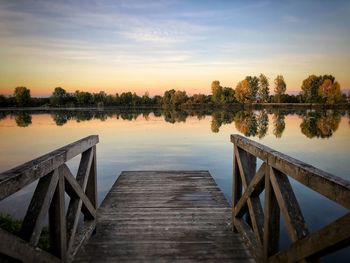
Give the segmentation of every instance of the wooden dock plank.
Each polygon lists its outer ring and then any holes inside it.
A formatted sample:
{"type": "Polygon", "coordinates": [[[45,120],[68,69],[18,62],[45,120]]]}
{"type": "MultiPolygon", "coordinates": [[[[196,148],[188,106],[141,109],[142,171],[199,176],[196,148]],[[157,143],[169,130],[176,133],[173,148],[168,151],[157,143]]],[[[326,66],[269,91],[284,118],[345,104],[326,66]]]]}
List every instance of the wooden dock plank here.
{"type": "Polygon", "coordinates": [[[82,247],[75,258],[75,262],[172,262],[176,261],[187,262],[205,261],[210,262],[254,262],[245,245],[239,235],[232,232],[231,227],[231,209],[226,199],[209,173],[205,171],[129,171],[122,173],[98,209],[97,218],[96,234],[82,247]]]}

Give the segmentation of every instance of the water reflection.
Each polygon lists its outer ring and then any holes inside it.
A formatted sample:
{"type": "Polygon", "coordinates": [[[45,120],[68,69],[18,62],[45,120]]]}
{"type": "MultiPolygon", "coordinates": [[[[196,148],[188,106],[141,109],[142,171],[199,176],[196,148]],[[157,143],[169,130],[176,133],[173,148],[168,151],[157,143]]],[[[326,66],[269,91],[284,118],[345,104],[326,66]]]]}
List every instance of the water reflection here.
{"type": "MultiPolygon", "coordinates": [[[[111,118],[133,121],[140,117],[147,121],[151,113],[156,117],[162,118],[169,123],[176,123],[185,122],[188,117],[196,116],[199,120],[211,115],[211,126],[210,128],[213,133],[219,133],[221,126],[234,123],[236,129],[247,137],[257,137],[261,139],[267,135],[270,127],[273,135],[277,138],[281,138],[286,128],[285,117],[289,115],[296,115],[301,118],[300,131],[308,138],[330,138],[338,128],[342,116],[348,116],[350,125],[349,111],[331,110],[289,110],[273,109],[226,111],[194,110],[185,111],[165,109],[144,109],[140,110],[71,110],[49,111],[50,115],[57,126],[63,126],[70,121],[82,122],[97,119],[104,121],[111,118]]],[[[6,116],[14,117],[16,124],[20,127],[28,127],[32,122],[31,114],[47,114],[47,111],[0,111],[0,121],[6,118],[6,116]]]]}
{"type": "Polygon", "coordinates": [[[17,112],[15,116],[15,119],[17,126],[21,127],[25,127],[29,126],[32,122],[32,118],[31,115],[26,112],[22,111],[18,112],[17,112]]]}
{"type": "Polygon", "coordinates": [[[274,134],[276,138],[281,138],[283,133],[285,129],[285,115],[283,112],[279,111],[273,113],[273,134],[274,134]]]}
{"type": "Polygon", "coordinates": [[[332,136],[334,132],[338,129],[341,118],[341,114],[339,112],[332,110],[320,112],[316,111],[311,111],[302,116],[302,123],[300,124],[301,132],[309,138],[315,138],[313,137],[322,138],[328,138],[332,136]]]}

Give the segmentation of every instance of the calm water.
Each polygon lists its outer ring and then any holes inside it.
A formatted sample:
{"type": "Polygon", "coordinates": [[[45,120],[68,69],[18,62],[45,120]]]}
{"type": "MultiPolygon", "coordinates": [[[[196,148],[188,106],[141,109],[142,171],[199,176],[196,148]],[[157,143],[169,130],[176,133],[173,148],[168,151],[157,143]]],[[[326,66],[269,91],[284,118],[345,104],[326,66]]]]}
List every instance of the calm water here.
{"type": "MultiPolygon", "coordinates": [[[[182,169],[209,170],[229,201],[231,198],[231,184],[233,152],[229,134],[242,134],[282,152],[350,181],[350,120],[348,111],[336,111],[288,110],[270,111],[262,111],[214,112],[177,112],[171,111],[159,112],[73,111],[45,112],[0,112],[0,172],[4,171],[31,159],[86,136],[97,133],[100,137],[100,142],[97,146],[98,186],[99,203],[100,203],[122,170],[141,170],[182,169]]],[[[295,182],[291,182],[310,230],[316,230],[345,213],[344,209],[295,182]]],[[[0,203],[0,210],[21,218],[29,202],[33,185],[0,203]]],[[[338,262],[350,258],[350,251],[346,249],[332,256],[338,262]]],[[[282,232],[281,246],[286,246],[289,242],[282,232]]],[[[74,171],[77,166],[77,159],[68,163],[74,171]]]]}

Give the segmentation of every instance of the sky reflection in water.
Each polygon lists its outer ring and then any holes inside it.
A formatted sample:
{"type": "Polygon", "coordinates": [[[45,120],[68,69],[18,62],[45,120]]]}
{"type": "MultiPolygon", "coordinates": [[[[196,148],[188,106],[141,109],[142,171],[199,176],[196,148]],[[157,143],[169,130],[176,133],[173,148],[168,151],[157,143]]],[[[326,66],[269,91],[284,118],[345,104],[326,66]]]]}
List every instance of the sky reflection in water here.
{"type": "MultiPolygon", "coordinates": [[[[340,177],[350,180],[350,139],[350,120],[348,111],[278,110],[255,111],[219,112],[131,111],[74,111],[30,112],[24,111],[0,112],[0,171],[4,171],[43,154],[86,136],[97,133],[100,137],[100,142],[97,146],[98,186],[99,203],[105,195],[122,170],[173,170],[177,169],[188,170],[209,170],[227,198],[231,200],[231,184],[233,152],[229,134],[240,133],[266,145],[340,177]]],[[[312,231],[319,228],[345,213],[344,209],[302,186],[298,183],[291,181],[307,223],[312,231]]],[[[21,217],[30,200],[30,193],[34,186],[29,187],[0,203],[0,210],[21,217]]],[[[77,159],[68,163],[73,170],[77,169],[77,159]]],[[[288,242],[284,241],[281,246],[286,246],[288,242]]]]}

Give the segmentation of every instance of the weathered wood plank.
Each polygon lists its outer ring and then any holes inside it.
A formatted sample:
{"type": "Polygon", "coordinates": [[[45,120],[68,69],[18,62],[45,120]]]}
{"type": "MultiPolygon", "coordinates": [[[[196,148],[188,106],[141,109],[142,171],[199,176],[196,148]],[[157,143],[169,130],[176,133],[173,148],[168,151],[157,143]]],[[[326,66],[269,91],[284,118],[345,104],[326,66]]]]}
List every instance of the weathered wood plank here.
{"type": "Polygon", "coordinates": [[[90,220],[85,222],[82,228],[78,230],[75,236],[74,241],[71,248],[70,249],[67,256],[67,260],[68,262],[72,262],[73,261],[76,254],[80,248],[81,246],[85,245],[87,241],[91,236],[96,227],[96,221],[94,220],[90,220]]]}
{"type": "Polygon", "coordinates": [[[350,210],[350,182],[331,174],[321,170],[313,166],[279,152],[261,144],[236,134],[231,136],[231,142],[267,163],[269,165],[286,174],[306,186],[332,200],[338,203],[344,207],[350,210]]]}
{"type": "Polygon", "coordinates": [[[345,241],[350,241],[350,212],[335,221],[329,225],[314,233],[310,234],[304,238],[295,242],[291,246],[287,251],[283,251],[269,258],[270,263],[277,262],[297,262],[311,256],[316,255],[322,255],[322,252],[336,246],[345,241]]]}
{"type": "Polygon", "coordinates": [[[0,228],[0,253],[14,259],[24,262],[34,262],[41,263],[54,262],[58,263],[61,262],[58,258],[52,255],[47,252],[33,246],[28,243],[20,238],[11,234],[4,230],[0,228]]]}
{"type": "Polygon", "coordinates": [[[67,161],[97,144],[99,140],[97,135],[92,135],[75,142],[51,152],[14,168],[4,172],[0,174],[0,201],[28,185],[36,180],[49,173],[63,164],[67,161]]]}
{"type": "MultiPolygon", "coordinates": [[[[255,174],[256,168],[256,157],[244,151],[235,145],[235,154],[237,157],[237,162],[244,188],[247,189],[255,174]]],[[[248,217],[252,224],[257,240],[262,244],[263,238],[263,211],[261,205],[260,200],[258,196],[249,196],[247,200],[248,208],[249,212],[248,217]]]]}
{"type": "Polygon", "coordinates": [[[248,199],[251,195],[259,196],[259,195],[262,191],[265,188],[260,187],[259,185],[263,184],[265,180],[261,180],[264,178],[266,168],[266,164],[264,162],[256,174],[251,181],[247,189],[245,190],[243,195],[236,206],[235,207],[234,212],[234,216],[238,217],[242,217],[244,212],[241,212],[242,208],[245,206],[248,199]]]}
{"type": "Polygon", "coordinates": [[[82,200],[83,204],[86,208],[86,210],[84,210],[87,215],[88,212],[91,217],[95,218],[96,214],[96,211],[93,204],[91,203],[89,199],[85,194],[78,183],[74,178],[67,166],[65,164],[60,167],[60,173],[64,175],[65,179],[65,185],[66,191],[70,197],[72,197],[78,199],[80,198],[82,200]]]}
{"type": "MultiPolygon", "coordinates": [[[[68,209],[66,217],[67,234],[68,250],[72,247],[74,241],[75,235],[77,229],[78,223],[83,201],[80,197],[72,196],[68,206],[68,209]]],[[[81,190],[85,195],[85,191],[88,180],[90,174],[91,166],[93,158],[93,152],[94,154],[92,147],[84,152],[82,154],[76,178],[76,180],[81,190]]]]}
{"type": "Polygon", "coordinates": [[[39,240],[42,229],[44,225],[44,221],[50,206],[52,198],[53,198],[55,191],[59,178],[58,170],[56,169],[48,175],[40,179],[30,203],[29,207],[23,221],[20,232],[20,235],[24,240],[29,241],[30,245],[36,246],[39,240]]]}
{"type": "MultiPolygon", "coordinates": [[[[93,152],[93,158],[89,176],[86,188],[86,195],[95,209],[97,209],[97,203],[98,205],[97,196],[97,165],[96,160],[97,156],[96,155],[96,146],[95,146],[92,148],[93,152]]],[[[93,217],[86,216],[88,220],[89,219],[93,219],[93,217]]]]}
{"type": "Polygon", "coordinates": [[[67,248],[66,235],[66,231],[65,208],[65,203],[64,176],[61,174],[59,174],[59,180],[52,201],[49,211],[49,228],[51,249],[53,254],[63,260],[65,260],[67,248]]]}
{"type": "Polygon", "coordinates": [[[206,261],[235,262],[253,260],[239,235],[232,232],[231,219],[231,209],[227,201],[217,187],[214,181],[208,172],[184,172],[168,171],[152,172],[122,172],[98,210],[96,230],[96,234],[89,239],[86,245],[81,248],[75,258],[76,262],[89,262],[102,261],[106,262],[125,261],[133,262],[137,261],[160,262],[178,261],[185,262],[206,261]],[[138,190],[136,192],[130,191],[130,188],[138,190]],[[193,178],[192,174],[196,174],[196,178],[193,178]],[[172,185],[162,184],[165,182],[172,185]],[[148,193],[147,189],[152,189],[148,193]],[[128,180],[129,175],[132,179],[128,180]]]}
{"type": "Polygon", "coordinates": [[[261,244],[257,239],[255,234],[250,227],[244,220],[237,218],[235,220],[235,226],[243,238],[250,251],[253,256],[254,254],[255,259],[257,259],[261,258],[262,253],[262,249],[261,244]]]}
{"type": "Polygon", "coordinates": [[[264,228],[263,251],[263,257],[265,260],[272,255],[278,252],[279,248],[280,220],[280,211],[277,200],[270,181],[270,168],[266,164],[265,170],[266,168],[265,179],[265,193],[264,216],[264,228]]]}
{"type": "MultiPolygon", "coordinates": [[[[250,179],[255,166],[246,167],[248,162],[252,163],[253,157],[249,159],[250,155],[260,159],[266,164],[265,185],[264,233],[263,244],[263,251],[254,254],[257,260],[262,259],[266,262],[318,262],[318,257],[325,255],[349,245],[350,237],[349,231],[350,227],[350,213],[315,233],[309,234],[305,221],[287,176],[291,177],[313,190],[349,209],[350,205],[350,182],[320,170],[316,168],[239,135],[231,135],[231,140],[234,144],[236,161],[245,191],[240,201],[235,205],[234,210],[241,210],[240,216],[247,212],[247,205],[250,214],[246,214],[246,222],[238,217],[232,219],[236,227],[248,242],[251,248],[255,246],[253,235],[257,235],[257,228],[254,223],[256,216],[251,211],[255,211],[259,214],[260,206],[252,207],[248,201],[252,199],[249,194],[254,190],[258,194],[262,185],[252,185],[252,190],[247,183],[250,179]],[[292,241],[292,245],[287,250],[278,253],[280,212],[285,220],[287,231],[292,241]],[[251,231],[252,225],[255,233],[251,231]]],[[[233,216],[238,215],[233,212],[233,216]]]]}
{"type": "Polygon", "coordinates": [[[270,167],[270,181],[274,191],[275,195],[283,216],[285,220],[288,233],[292,241],[295,241],[304,237],[309,234],[309,232],[297,200],[295,196],[289,181],[286,175],[270,167]]]}

